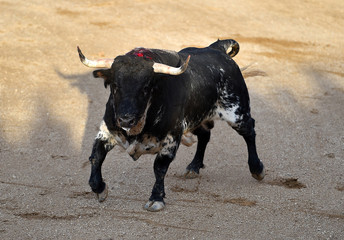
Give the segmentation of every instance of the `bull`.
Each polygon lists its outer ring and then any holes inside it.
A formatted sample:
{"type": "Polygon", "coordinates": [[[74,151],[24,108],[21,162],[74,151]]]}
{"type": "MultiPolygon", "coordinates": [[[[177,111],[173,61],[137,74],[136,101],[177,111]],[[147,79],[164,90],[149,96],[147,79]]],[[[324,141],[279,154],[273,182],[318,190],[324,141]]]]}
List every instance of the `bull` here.
{"type": "Polygon", "coordinates": [[[232,58],[239,52],[239,45],[234,39],[219,40],[204,48],[189,47],[178,52],[158,49],[136,48],[125,54],[112,59],[88,60],[78,47],[79,56],[82,63],[89,67],[102,68],[93,72],[94,78],[103,78],[105,87],[110,87],[110,94],[103,119],[100,125],[100,129],[95,139],[91,155],[89,159],[91,163],[91,172],[89,184],[93,192],[96,193],[100,202],[104,201],[108,194],[108,188],[102,177],[101,167],[108,152],[117,145],[122,146],[135,161],[143,154],[156,154],[154,165],[155,182],[148,202],[144,205],[144,209],[151,211],[160,211],[165,207],[164,196],[165,198],[164,179],[170,164],[175,157],[180,143],[191,144],[190,136],[197,136],[197,148],[194,158],[186,168],[185,177],[190,178],[197,177],[204,166],[203,162],[205,150],[210,138],[211,130],[214,126],[214,120],[220,119],[225,121],[243,137],[247,145],[249,170],[255,179],[262,180],[265,174],[264,167],[257,154],[255,139],[255,120],[251,117],[249,95],[241,70],[232,58]]]}

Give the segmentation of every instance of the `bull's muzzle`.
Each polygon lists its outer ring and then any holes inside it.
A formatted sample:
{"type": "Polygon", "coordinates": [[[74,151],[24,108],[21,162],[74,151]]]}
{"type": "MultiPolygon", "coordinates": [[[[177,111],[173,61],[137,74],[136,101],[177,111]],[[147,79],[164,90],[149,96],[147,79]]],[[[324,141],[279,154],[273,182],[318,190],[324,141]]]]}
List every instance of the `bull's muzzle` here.
{"type": "Polygon", "coordinates": [[[135,116],[131,115],[124,115],[126,116],[118,117],[118,125],[122,128],[126,129],[124,130],[134,127],[136,123],[135,116]]]}

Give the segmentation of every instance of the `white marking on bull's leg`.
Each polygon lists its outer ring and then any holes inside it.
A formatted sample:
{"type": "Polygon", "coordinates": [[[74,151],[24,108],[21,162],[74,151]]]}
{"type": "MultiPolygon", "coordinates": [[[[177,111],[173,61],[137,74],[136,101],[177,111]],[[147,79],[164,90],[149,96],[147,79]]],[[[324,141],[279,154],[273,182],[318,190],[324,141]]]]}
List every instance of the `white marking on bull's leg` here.
{"type": "Polygon", "coordinates": [[[96,139],[99,139],[103,141],[106,141],[113,137],[113,136],[109,131],[107,127],[105,122],[103,120],[100,125],[98,135],[97,133],[96,139]]]}
{"type": "Polygon", "coordinates": [[[176,148],[178,147],[178,143],[177,142],[173,137],[172,135],[167,135],[165,139],[162,142],[162,148],[159,154],[160,155],[164,155],[169,157],[173,157],[172,155],[176,154],[175,153],[176,148]]]}
{"type": "Polygon", "coordinates": [[[221,107],[218,107],[216,110],[216,116],[221,119],[229,123],[232,127],[236,127],[238,123],[242,118],[242,116],[236,113],[239,107],[239,105],[233,105],[233,106],[225,108],[221,107]]]}
{"type": "Polygon", "coordinates": [[[100,125],[99,131],[96,137],[96,139],[98,139],[107,143],[105,145],[111,148],[113,148],[118,143],[115,138],[115,136],[111,133],[110,132],[107,127],[105,122],[103,120],[100,125]]]}

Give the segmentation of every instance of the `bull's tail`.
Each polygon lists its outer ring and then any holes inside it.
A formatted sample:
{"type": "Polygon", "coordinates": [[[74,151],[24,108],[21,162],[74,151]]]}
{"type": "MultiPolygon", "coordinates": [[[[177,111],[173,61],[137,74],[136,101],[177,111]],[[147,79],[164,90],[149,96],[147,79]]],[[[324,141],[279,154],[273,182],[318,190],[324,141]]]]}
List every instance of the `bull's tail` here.
{"type": "Polygon", "coordinates": [[[239,43],[236,41],[232,39],[229,39],[225,40],[219,40],[215,42],[208,47],[216,49],[223,51],[227,54],[232,58],[239,52],[239,43]]]}
{"type": "Polygon", "coordinates": [[[268,76],[266,72],[259,70],[248,70],[248,68],[249,68],[253,65],[255,64],[253,63],[250,64],[244,67],[240,68],[241,71],[243,76],[245,79],[250,77],[261,76],[268,76]]]}

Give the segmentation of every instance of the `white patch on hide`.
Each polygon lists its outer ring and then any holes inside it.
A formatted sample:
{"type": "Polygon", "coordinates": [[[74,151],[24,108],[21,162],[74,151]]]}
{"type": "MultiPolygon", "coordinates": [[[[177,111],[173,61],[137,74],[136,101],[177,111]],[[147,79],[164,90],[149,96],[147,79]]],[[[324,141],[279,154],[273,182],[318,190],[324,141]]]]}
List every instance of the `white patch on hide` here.
{"type": "Polygon", "coordinates": [[[110,133],[110,132],[107,127],[105,122],[103,120],[100,125],[99,131],[96,137],[96,139],[98,139],[102,141],[107,142],[114,146],[115,144],[116,146],[117,142],[114,135],[110,133]]]}
{"type": "Polygon", "coordinates": [[[233,127],[237,126],[237,124],[241,119],[243,117],[235,113],[239,107],[239,105],[233,105],[235,106],[226,108],[220,107],[219,106],[216,110],[216,118],[219,118],[227,122],[233,127]]]}
{"type": "Polygon", "coordinates": [[[159,154],[160,155],[166,155],[170,157],[174,157],[172,156],[175,152],[175,150],[177,146],[177,142],[174,140],[173,136],[169,135],[167,135],[165,139],[162,142],[162,148],[159,154]]]}

